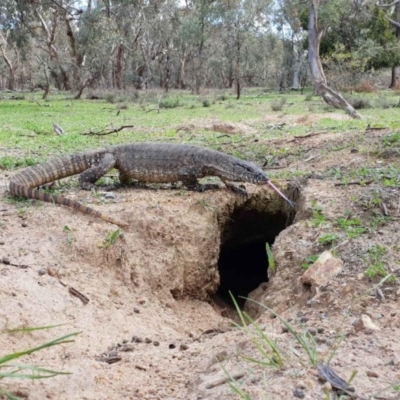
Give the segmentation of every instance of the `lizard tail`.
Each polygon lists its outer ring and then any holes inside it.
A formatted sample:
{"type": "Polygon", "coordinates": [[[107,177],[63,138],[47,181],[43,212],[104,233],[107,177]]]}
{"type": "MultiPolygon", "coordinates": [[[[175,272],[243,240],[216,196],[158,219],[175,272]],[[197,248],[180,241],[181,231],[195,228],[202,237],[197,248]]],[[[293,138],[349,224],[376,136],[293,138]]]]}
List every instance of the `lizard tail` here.
{"type": "Polygon", "coordinates": [[[77,201],[69,199],[63,196],[49,194],[40,190],[23,186],[12,181],[11,181],[9,186],[9,190],[12,195],[17,196],[21,196],[27,198],[38,200],[50,203],[62,205],[84,213],[103,220],[114,224],[121,227],[127,227],[129,224],[117,221],[109,216],[84,205],[77,201]]]}

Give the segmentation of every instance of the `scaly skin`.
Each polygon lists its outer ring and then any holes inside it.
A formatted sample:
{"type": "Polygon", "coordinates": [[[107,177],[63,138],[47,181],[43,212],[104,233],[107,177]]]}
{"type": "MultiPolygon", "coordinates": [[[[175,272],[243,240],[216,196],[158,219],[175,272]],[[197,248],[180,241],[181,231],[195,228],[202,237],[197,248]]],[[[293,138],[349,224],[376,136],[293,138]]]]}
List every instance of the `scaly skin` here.
{"type": "Polygon", "coordinates": [[[80,211],[120,226],[124,226],[128,224],[119,222],[108,216],[83,205],[76,201],[60,196],[51,195],[34,188],[72,175],[81,174],[79,180],[81,189],[89,189],[101,177],[114,168],[119,170],[121,183],[127,183],[132,179],[148,183],[169,183],[181,181],[187,188],[201,190],[202,186],[198,183],[198,179],[207,176],[218,176],[230,189],[236,189],[228,182],[250,182],[258,185],[268,184],[283,198],[293,205],[269,180],[266,174],[254,164],[214,150],[190,145],[162,143],[134,143],[125,145],[114,146],[106,149],[75,154],[27,168],[18,173],[11,179],[9,187],[10,193],[15,196],[20,196],[63,205],[80,211]]]}

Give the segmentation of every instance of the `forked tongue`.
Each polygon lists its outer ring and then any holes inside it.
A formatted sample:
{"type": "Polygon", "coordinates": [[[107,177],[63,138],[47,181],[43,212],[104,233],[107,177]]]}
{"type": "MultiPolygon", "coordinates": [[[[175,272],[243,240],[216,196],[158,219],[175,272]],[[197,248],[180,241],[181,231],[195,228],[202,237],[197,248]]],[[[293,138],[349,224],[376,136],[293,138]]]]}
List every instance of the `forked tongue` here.
{"type": "Polygon", "coordinates": [[[268,180],[267,183],[278,195],[287,201],[292,208],[296,207],[295,206],[295,203],[287,198],[272,182],[268,180]]]}

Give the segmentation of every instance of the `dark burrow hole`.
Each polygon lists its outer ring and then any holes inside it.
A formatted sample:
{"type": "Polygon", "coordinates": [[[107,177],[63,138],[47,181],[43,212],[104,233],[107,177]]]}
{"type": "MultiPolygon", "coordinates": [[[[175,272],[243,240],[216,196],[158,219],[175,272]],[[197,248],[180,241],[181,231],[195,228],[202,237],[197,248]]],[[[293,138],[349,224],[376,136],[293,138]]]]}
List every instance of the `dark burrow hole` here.
{"type": "Polygon", "coordinates": [[[293,222],[293,216],[289,216],[287,212],[281,211],[276,211],[248,209],[244,206],[235,210],[225,223],[222,239],[222,245],[218,265],[220,277],[220,285],[216,294],[218,298],[229,305],[233,305],[229,292],[233,294],[241,308],[246,300],[241,297],[247,297],[249,293],[258,287],[264,282],[268,282],[268,258],[266,250],[266,243],[272,246],[278,234],[293,222]]]}

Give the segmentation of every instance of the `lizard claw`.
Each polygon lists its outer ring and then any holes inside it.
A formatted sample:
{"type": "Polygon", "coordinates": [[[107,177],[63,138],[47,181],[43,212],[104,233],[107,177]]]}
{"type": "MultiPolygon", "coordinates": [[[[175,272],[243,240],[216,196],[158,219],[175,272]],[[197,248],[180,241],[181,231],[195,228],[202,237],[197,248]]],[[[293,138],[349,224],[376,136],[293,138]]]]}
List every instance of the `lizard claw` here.
{"type": "Polygon", "coordinates": [[[237,194],[247,197],[248,194],[246,189],[244,185],[241,185],[237,186],[233,184],[227,183],[226,186],[232,191],[237,194]]]}

